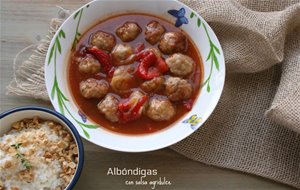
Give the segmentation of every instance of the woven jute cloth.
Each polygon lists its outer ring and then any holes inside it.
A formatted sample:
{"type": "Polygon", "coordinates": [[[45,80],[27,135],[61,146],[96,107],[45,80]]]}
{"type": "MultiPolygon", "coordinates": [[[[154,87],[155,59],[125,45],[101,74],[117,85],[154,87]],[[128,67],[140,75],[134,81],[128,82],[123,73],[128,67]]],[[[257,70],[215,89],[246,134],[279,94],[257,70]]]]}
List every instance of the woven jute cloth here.
{"type": "MultiPolygon", "coordinates": [[[[181,0],[198,12],[210,24],[220,40],[225,56],[227,73],[224,90],[218,106],[206,123],[191,136],[171,147],[175,151],[195,160],[211,165],[232,169],[257,175],[300,188],[300,57],[300,0],[201,0],[195,1],[181,0]]],[[[8,93],[35,97],[48,100],[43,78],[43,64],[49,41],[62,20],[54,19],[51,24],[51,29],[48,38],[41,43],[34,54],[30,59],[21,64],[16,74],[16,78],[8,87],[8,93]]]]}

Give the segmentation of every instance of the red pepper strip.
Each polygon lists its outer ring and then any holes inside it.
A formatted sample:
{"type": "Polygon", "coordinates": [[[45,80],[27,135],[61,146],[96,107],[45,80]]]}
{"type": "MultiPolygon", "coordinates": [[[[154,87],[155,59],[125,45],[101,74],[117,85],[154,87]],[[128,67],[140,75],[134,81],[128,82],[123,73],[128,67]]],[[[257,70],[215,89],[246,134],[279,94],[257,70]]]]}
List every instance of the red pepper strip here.
{"type": "Polygon", "coordinates": [[[184,108],[185,108],[189,111],[191,111],[195,100],[193,99],[189,99],[184,101],[183,100],[183,104],[184,108]]]}
{"type": "Polygon", "coordinates": [[[126,101],[128,102],[120,102],[118,106],[118,109],[123,112],[125,112],[129,111],[131,106],[130,101],[126,101]]]}
{"type": "MultiPolygon", "coordinates": [[[[151,65],[152,66],[157,69],[153,69],[155,70],[158,69],[160,73],[164,73],[168,71],[169,69],[168,65],[166,63],[162,57],[158,56],[156,56],[156,61],[154,61],[154,57],[151,55],[151,61],[148,62],[151,62],[150,66],[148,66],[148,69],[151,65]],[[153,62],[155,63],[152,63],[153,62]]],[[[153,51],[149,50],[147,51],[143,51],[137,54],[136,55],[137,60],[142,60],[143,62],[143,58],[144,59],[151,54],[156,54],[153,51]]],[[[144,79],[146,78],[140,77],[144,79]]],[[[147,66],[148,65],[144,66],[147,67],[147,66]]],[[[147,60],[146,61],[147,63],[147,60]]]]}
{"type": "Polygon", "coordinates": [[[139,77],[146,80],[150,80],[161,75],[161,74],[158,68],[154,67],[150,69],[151,66],[154,66],[157,60],[157,59],[156,55],[152,52],[148,52],[150,53],[142,60],[138,66],[137,72],[136,72],[139,77]]]}
{"type": "Polygon", "coordinates": [[[129,121],[130,121],[131,116],[130,118],[131,113],[130,110],[132,105],[131,105],[129,101],[126,102],[120,103],[119,102],[118,109],[118,115],[120,122],[125,123],[129,121]]]}
{"type": "Polygon", "coordinates": [[[130,102],[130,101],[122,103],[120,103],[118,107],[119,111],[119,118],[121,122],[127,122],[132,121],[137,119],[142,115],[139,112],[141,108],[148,99],[148,97],[146,96],[141,97],[138,101],[134,106],[135,107],[130,107],[132,106],[130,102]]]}
{"type": "Polygon", "coordinates": [[[145,49],[145,47],[144,43],[139,43],[135,49],[134,48],[134,53],[137,54],[141,52],[141,51],[145,49]]]}
{"type": "Polygon", "coordinates": [[[143,105],[148,99],[148,97],[146,96],[142,96],[144,97],[140,98],[138,102],[132,110],[132,114],[137,115],[139,114],[139,111],[140,109],[143,105]]]}
{"type": "Polygon", "coordinates": [[[109,73],[109,72],[112,68],[113,67],[112,64],[111,56],[107,53],[104,51],[97,48],[91,47],[93,48],[88,48],[86,49],[88,53],[89,53],[95,56],[98,60],[102,66],[105,73],[109,73]]]}
{"type": "Polygon", "coordinates": [[[169,69],[168,65],[166,63],[163,59],[162,57],[157,57],[156,66],[162,74],[163,73],[164,73],[168,71],[169,69]]]}
{"type": "Polygon", "coordinates": [[[149,55],[150,51],[142,51],[136,54],[136,59],[137,61],[141,61],[143,59],[148,55],[149,55]]]}
{"type": "Polygon", "coordinates": [[[107,74],[108,77],[111,78],[112,78],[116,69],[115,67],[112,67],[107,74]]]}

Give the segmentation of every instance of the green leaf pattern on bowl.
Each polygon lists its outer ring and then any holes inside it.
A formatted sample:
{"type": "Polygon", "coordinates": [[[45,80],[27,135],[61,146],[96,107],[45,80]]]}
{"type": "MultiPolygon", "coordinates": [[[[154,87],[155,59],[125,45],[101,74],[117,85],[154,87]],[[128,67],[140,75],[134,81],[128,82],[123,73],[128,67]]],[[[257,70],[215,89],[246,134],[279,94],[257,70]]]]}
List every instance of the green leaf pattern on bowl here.
{"type": "MultiPolygon", "coordinates": [[[[57,53],[61,54],[61,48],[62,50],[61,41],[62,40],[66,38],[65,32],[61,29],[60,29],[51,48],[49,57],[48,61],[48,65],[50,64],[53,59],[54,67],[54,80],[51,92],[51,98],[53,101],[56,97],[58,104],[59,108],[59,112],[64,115],[67,113],[68,114],[73,118],[76,123],[80,126],[83,131],[83,132],[87,138],[91,138],[90,137],[89,133],[84,129],[86,128],[91,129],[95,129],[99,127],[96,125],[90,124],[86,124],[82,122],[75,118],[71,112],[65,102],[69,102],[69,100],[64,94],[60,88],[59,85],[57,78],[56,72],[57,58],[57,53]]],[[[76,12],[74,16],[74,21],[77,17],[78,18],[78,22],[76,27],[76,31],[72,46],[72,49],[75,48],[80,36],[80,34],[78,30],[84,8],[83,8],[76,12]]]]}
{"type": "Polygon", "coordinates": [[[202,86],[206,86],[206,89],[208,93],[209,93],[211,89],[210,84],[210,80],[212,75],[213,69],[214,68],[216,68],[219,72],[219,63],[217,55],[218,53],[220,56],[220,51],[219,49],[211,39],[211,38],[207,30],[206,24],[202,22],[200,18],[198,18],[194,12],[191,12],[190,17],[191,19],[196,18],[197,20],[197,25],[200,29],[201,25],[202,25],[205,31],[207,37],[209,41],[210,46],[210,50],[208,55],[206,59],[206,61],[210,61],[211,66],[209,75],[207,79],[204,82],[202,86]]]}

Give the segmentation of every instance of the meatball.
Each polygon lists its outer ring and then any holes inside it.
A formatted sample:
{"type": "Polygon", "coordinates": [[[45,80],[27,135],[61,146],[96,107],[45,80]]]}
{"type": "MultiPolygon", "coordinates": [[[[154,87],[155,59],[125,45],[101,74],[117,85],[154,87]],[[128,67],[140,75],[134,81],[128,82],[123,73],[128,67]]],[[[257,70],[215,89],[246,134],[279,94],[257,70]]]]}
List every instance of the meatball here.
{"type": "Polygon", "coordinates": [[[119,38],[124,42],[126,42],[133,41],[142,31],[140,27],[139,27],[137,23],[133,22],[127,22],[120,26],[121,27],[117,28],[116,33],[119,38]]]}
{"type": "Polygon", "coordinates": [[[104,97],[107,93],[109,88],[109,85],[107,81],[103,80],[99,80],[92,78],[90,78],[84,81],[80,82],[80,91],[82,96],[89,99],[90,98],[100,98],[104,97]]]}
{"type": "Polygon", "coordinates": [[[77,61],[79,61],[79,67],[78,65],[79,70],[81,73],[90,74],[94,74],[99,72],[101,68],[101,66],[98,60],[96,59],[91,55],[87,55],[86,57],[82,58],[81,58],[77,61]]]}
{"type": "Polygon", "coordinates": [[[163,52],[165,54],[171,54],[181,52],[185,52],[187,49],[187,39],[185,35],[183,33],[179,32],[167,32],[169,33],[165,33],[161,39],[158,46],[162,53],[163,52]]]}
{"type": "Polygon", "coordinates": [[[93,34],[92,35],[90,40],[90,44],[97,47],[97,48],[110,52],[114,47],[116,43],[115,37],[111,34],[101,31],[99,31],[93,34]]]}
{"type": "Polygon", "coordinates": [[[170,57],[166,59],[166,62],[170,69],[171,73],[172,73],[178,76],[185,76],[191,73],[193,73],[192,72],[194,68],[194,60],[188,56],[184,55],[180,53],[175,53],[177,54],[174,54],[170,57]]]}
{"type": "Polygon", "coordinates": [[[118,106],[119,102],[117,98],[112,95],[107,95],[103,100],[98,103],[97,107],[100,112],[101,113],[105,115],[106,119],[107,119],[112,122],[117,122],[119,121],[118,114],[118,106]]]}
{"type": "Polygon", "coordinates": [[[145,82],[140,85],[142,86],[140,86],[142,90],[148,93],[153,92],[157,92],[163,89],[165,80],[164,77],[160,76],[161,77],[156,77],[149,81],[145,81],[145,82]]]}
{"type": "Polygon", "coordinates": [[[112,57],[114,65],[118,65],[116,66],[123,65],[132,64],[135,60],[134,52],[133,48],[129,45],[118,44],[114,49],[112,52],[112,57]]]}
{"type": "Polygon", "coordinates": [[[164,34],[166,30],[165,29],[159,22],[155,21],[152,21],[147,24],[145,32],[145,40],[151,44],[152,45],[156,44],[160,39],[163,34],[164,34]]]}
{"type": "Polygon", "coordinates": [[[113,90],[117,93],[122,94],[130,92],[131,86],[132,88],[134,83],[135,85],[135,79],[131,71],[132,68],[124,66],[119,66],[115,71],[111,81],[111,86],[113,90]]]}
{"type": "Polygon", "coordinates": [[[189,99],[192,95],[193,89],[192,85],[186,80],[182,79],[178,77],[170,77],[166,80],[165,85],[165,93],[171,101],[177,101],[189,99]]]}
{"type": "Polygon", "coordinates": [[[149,105],[146,112],[146,115],[153,120],[158,121],[167,121],[174,117],[176,113],[176,111],[174,107],[171,102],[167,99],[164,99],[154,98],[150,100],[149,105]]]}

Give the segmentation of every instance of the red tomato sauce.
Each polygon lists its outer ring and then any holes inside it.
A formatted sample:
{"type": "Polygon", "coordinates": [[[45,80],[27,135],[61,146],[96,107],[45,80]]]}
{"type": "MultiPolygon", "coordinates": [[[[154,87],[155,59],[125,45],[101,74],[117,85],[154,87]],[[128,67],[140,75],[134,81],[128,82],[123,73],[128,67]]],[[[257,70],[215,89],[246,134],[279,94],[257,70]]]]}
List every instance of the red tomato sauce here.
{"type": "MultiPolygon", "coordinates": [[[[118,133],[134,135],[139,134],[146,134],[155,132],[166,128],[178,120],[189,111],[184,106],[182,101],[173,103],[176,109],[176,115],[171,120],[158,122],[159,121],[154,121],[143,115],[138,120],[127,123],[113,123],[106,119],[103,114],[101,114],[97,108],[97,104],[99,103],[100,99],[87,99],[82,96],[80,92],[79,85],[80,82],[89,78],[104,79],[110,82],[110,79],[106,78],[106,75],[101,73],[93,74],[82,74],[78,69],[78,64],[74,59],[78,55],[81,48],[90,46],[89,43],[90,36],[95,32],[100,30],[114,35],[116,39],[116,44],[123,43],[115,33],[116,28],[128,21],[137,22],[143,31],[135,40],[126,43],[135,48],[141,43],[144,43],[145,48],[152,47],[157,48],[157,44],[153,46],[146,41],[145,38],[144,31],[147,24],[151,21],[155,20],[162,24],[165,28],[167,32],[176,32],[174,31],[182,32],[188,37],[188,49],[184,54],[189,56],[196,62],[193,73],[184,78],[192,84],[194,91],[193,90],[192,100],[196,99],[201,89],[201,85],[203,78],[203,68],[201,56],[191,38],[183,31],[167,21],[158,17],[146,14],[140,14],[138,13],[134,14],[130,13],[111,17],[98,23],[87,31],[81,38],[77,44],[75,49],[70,56],[68,70],[68,80],[71,93],[75,102],[83,113],[92,121],[96,123],[101,127],[118,133]]],[[[136,76],[136,81],[131,85],[138,89],[140,84],[144,81],[136,76]]],[[[127,94],[123,96],[117,95],[119,99],[126,98],[127,94]]],[[[131,65],[137,68],[138,61],[131,65]]],[[[110,87],[109,93],[115,93],[110,87]]],[[[156,94],[152,96],[162,96],[163,94],[156,94]]],[[[165,75],[172,75],[169,71],[165,75]]],[[[164,59],[168,57],[167,55],[163,55],[164,59]]]]}

